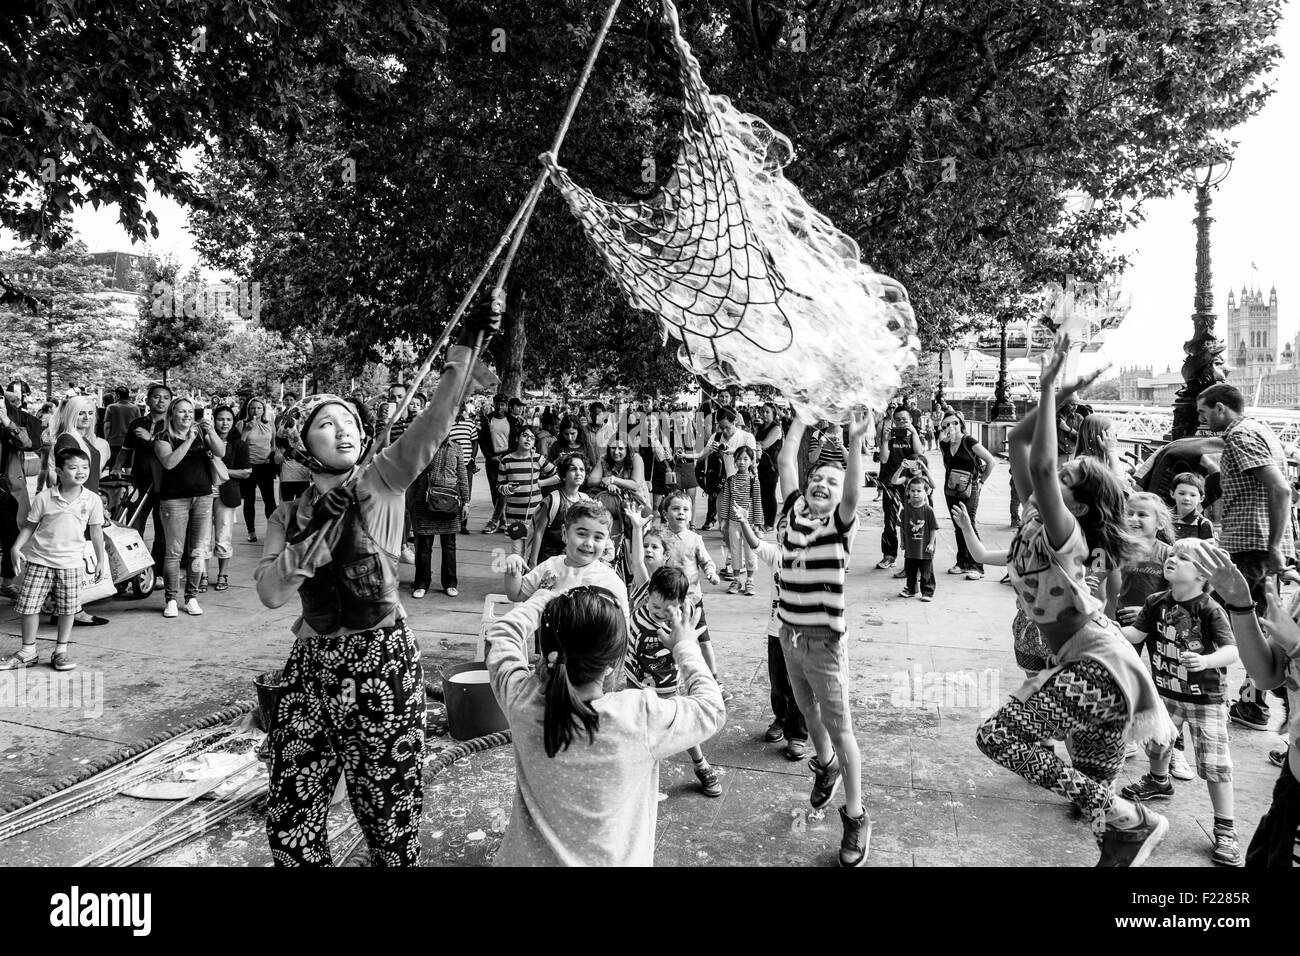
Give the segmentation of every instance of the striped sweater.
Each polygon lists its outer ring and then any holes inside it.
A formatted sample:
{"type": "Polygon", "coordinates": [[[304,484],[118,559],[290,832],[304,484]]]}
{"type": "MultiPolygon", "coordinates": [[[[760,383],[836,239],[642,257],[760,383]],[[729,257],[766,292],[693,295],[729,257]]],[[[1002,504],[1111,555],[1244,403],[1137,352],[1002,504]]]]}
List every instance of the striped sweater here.
{"type": "Polygon", "coordinates": [[[448,434],[448,439],[457,443],[461,451],[461,456],[467,465],[474,460],[476,453],[475,445],[478,435],[478,424],[471,418],[461,418],[453,424],[448,434]]]}
{"type": "Polygon", "coordinates": [[[837,508],[824,518],[813,517],[801,492],[795,490],[786,498],[778,524],[777,540],[780,551],[780,591],[778,615],[781,623],[793,628],[824,627],[840,635],[846,633],[844,585],[853,540],[861,521],[856,514],[848,524],[841,523],[837,508]]]}

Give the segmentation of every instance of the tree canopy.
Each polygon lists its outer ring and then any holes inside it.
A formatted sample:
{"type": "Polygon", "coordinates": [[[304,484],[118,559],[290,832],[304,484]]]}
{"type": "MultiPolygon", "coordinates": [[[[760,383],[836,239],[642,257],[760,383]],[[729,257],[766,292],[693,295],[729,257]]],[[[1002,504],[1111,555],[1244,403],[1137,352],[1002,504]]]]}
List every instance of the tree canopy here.
{"type": "MultiPolygon", "coordinates": [[[[533,180],[592,39],[600,11],[578,0],[448,0],[299,3],[152,0],[84,42],[73,28],[88,17],[88,3],[31,3],[0,42],[41,68],[0,98],[0,121],[30,135],[0,178],[0,221],[33,235],[78,201],[125,197],[122,216],[133,228],[149,222],[133,193],[142,172],[191,206],[199,247],[209,263],[263,284],[263,320],[273,328],[339,336],[358,361],[397,335],[428,343],[438,332],[533,180]],[[46,150],[76,157],[86,168],[59,165],[60,182],[87,181],[83,194],[45,186],[43,205],[25,208],[3,187],[38,173],[46,150]],[[203,144],[204,166],[193,181],[180,172],[179,151],[203,144]],[[36,11],[68,14],[66,24],[33,26],[36,11]],[[206,51],[193,50],[188,31],[207,25],[206,51]],[[112,122],[138,109],[140,123],[112,122]]],[[[984,321],[1003,300],[1067,275],[1098,280],[1124,264],[1108,252],[1108,240],[1141,218],[1143,202],[1178,187],[1188,166],[1231,149],[1230,132],[1265,102],[1282,0],[952,0],[946,3],[682,0],[682,21],[710,86],[791,137],[797,157],[786,172],[813,204],[860,243],[866,262],[909,287],[925,347],[937,347],[984,321]]],[[[509,326],[492,348],[507,387],[601,371],[611,384],[671,391],[686,378],[668,349],[655,347],[656,322],[623,303],[558,197],[545,192],[511,274],[509,326]]],[[[617,17],[559,158],[581,182],[610,199],[650,198],[678,147],[680,93],[658,2],[627,0],[617,17]]]]}

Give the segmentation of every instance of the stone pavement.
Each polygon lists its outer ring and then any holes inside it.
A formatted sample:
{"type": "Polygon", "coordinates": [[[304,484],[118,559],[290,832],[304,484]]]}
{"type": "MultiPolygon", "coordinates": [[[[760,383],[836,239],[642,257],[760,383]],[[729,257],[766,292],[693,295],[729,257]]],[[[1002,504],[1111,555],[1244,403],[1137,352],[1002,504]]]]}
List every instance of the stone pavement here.
{"type": "MultiPolygon", "coordinates": [[[[943,865],[1092,866],[1097,855],[1085,824],[1063,800],[990,763],[973,745],[977,724],[1022,681],[1011,651],[1012,594],[995,568],[979,583],[944,574],[955,554],[947,517],[942,515],[935,602],[901,599],[891,572],[878,571],[880,511],[869,488],[863,492],[864,519],[848,584],[853,714],[863,754],[864,796],[874,823],[871,866],[943,865]]],[[[253,696],[251,678],[282,664],[289,650],[293,605],[271,611],[259,605],[250,576],[261,549],[238,536],[231,589],[202,596],[203,617],[161,618],[161,596],[95,605],[110,626],[75,629],[73,649],[87,697],[75,706],[38,706],[0,694],[0,803],[73,774],[87,762],[253,696]]],[[[761,739],[769,720],[765,627],[771,584],[761,575],[756,597],[728,596],[719,588],[706,596],[722,682],[734,695],[723,730],[703,748],[723,774],[724,797],[711,800],[700,795],[685,755],[662,767],[657,863],[661,865],[833,865],[841,828],[836,813],[813,814],[808,805],[809,771],[761,739]]],[[[511,751],[502,748],[462,761],[427,784],[423,837],[428,865],[474,865],[490,861],[508,817],[513,781],[511,751]]],[[[423,650],[427,678],[436,679],[439,666],[471,659],[485,593],[501,591],[500,578],[491,572],[492,551],[507,539],[475,533],[459,537],[460,598],[432,591],[424,601],[404,600],[423,650]]],[[[0,865],[70,864],[159,809],[156,803],[124,799],[0,844],[0,865]]],[[[1178,782],[1175,798],[1157,808],[1171,819],[1171,831],[1151,865],[1210,866],[1212,813],[1204,782],[1178,782]]],[[[1277,735],[1232,728],[1239,828],[1244,845],[1266,807],[1277,771],[1265,758],[1277,735]]],[[[259,818],[251,814],[156,860],[171,865],[266,865],[269,860],[259,818]]],[[[991,548],[1009,542],[1006,468],[1000,465],[981,502],[980,529],[991,548]]],[[[7,604],[0,611],[0,650],[18,645],[19,621],[7,604]]],[[[472,528],[482,527],[487,495],[481,476],[475,487],[472,528]]],[[[1126,764],[1120,786],[1141,776],[1146,762],[1142,756],[1126,764]]],[[[49,624],[41,626],[41,657],[47,661],[55,635],[49,624]]],[[[705,541],[720,559],[719,536],[710,532],[705,541]]],[[[43,665],[28,671],[29,679],[53,674],[43,665]]],[[[1244,673],[1238,664],[1229,675],[1234,689],[1244,673]]],[[[411,566],[402,567],[404,590],[409,589],[411,566]]],[[[430,736],[431,746],[447,746],[449,738],[430,736]]]]}

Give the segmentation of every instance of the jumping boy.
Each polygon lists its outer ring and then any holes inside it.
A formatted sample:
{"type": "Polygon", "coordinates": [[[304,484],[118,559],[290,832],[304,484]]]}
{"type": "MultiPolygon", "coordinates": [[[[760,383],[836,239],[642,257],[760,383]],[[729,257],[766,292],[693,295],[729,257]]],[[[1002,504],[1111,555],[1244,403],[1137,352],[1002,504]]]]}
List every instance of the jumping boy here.
{"type": "Polygon", "coordinates": [[[779,457],[781,486],[793,488],[783,504],[777,528],[777,544],[781,551],[779,612],[781,645],[795,698],[805,719],[816,754],[809,762],[815,778],[809,802],[816,810],[828,804],[843,782],[846,805],[839,811],[844,830],[839,856],[840,866],[855,867],[866,863],[872,824],[862,804],[861,759],[850,716],[844,584],[853,539],[860,525],[856,511],[864,474],[862,442],[870,426],[868,417],[855,412],[849,434],[847,470],[827,461],[809,470],[806,489],[799,491],[797,452],[806,425],[797,417],[792,424],[779,457]]]}
{"type": "Polygon", "coordinates": [[[58,672],[76,668],[67,651],[71,632],[80,603],[80,585],[83,561],[83,545],[88,527],[98,560],[92,581],[99,583],[108,566],[103,533],[104,512],[100,496],[83,489],[90,473],[90,457],[79,448],[60,448],[54,455],[59,480],[56,487],[48,487],[37,494],[12,550],[15,572],[23,578],[16,609],[22,617],[22,647],[19,653],[0,660],[0,670],[24,669],[37,663],[36,638],[42,605],[52,590],[58,622],[56,647],[49,663],[58,672]],[[30,555],[22,553],[30,541],[30,555]]]}

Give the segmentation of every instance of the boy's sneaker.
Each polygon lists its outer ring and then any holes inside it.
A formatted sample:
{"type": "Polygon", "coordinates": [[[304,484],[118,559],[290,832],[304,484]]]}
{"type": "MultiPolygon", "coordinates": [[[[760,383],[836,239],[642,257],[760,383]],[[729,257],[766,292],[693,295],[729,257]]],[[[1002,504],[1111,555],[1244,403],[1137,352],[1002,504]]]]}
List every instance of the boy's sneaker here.
{"type": "Polygon", "coordinates": [[[765,731],[764,736],[764,740],[769,743],[781,742],[785,737],[783,726],[781,722],[774,720],[765,731]]]}
{"type": "Polygon", "coordinates": [[[161,616],[167,618],[174,618],[178,617],[178,606],[176,601],[173,599],[167,601],[161,616]]]}
{"type": "Polygon", "coordinates": [[[947,573],[951,575],[957,575],[966,573],[966,569],[959,565],[954,565],[947,570],[947,573]]]}
{"type": "Polygon", "coordinates": [[[1175,748],[1172,753],[1169,768],[1169,775],[1175,779],[1186,781],[1195,780],[1195,775],[1184,754],[1181,750],[1175,748]]]}
{"type": "Polygon", "coordinates": [[[187,614],[195,616],[201,615],[204,613],[196,598],[189,598],[185,603],[184,608],[187,614]]]}
{"type": "Polygon", "coordinates": [[[906,568],[897,571],[893,576],[894,579],[905,579],[907,575],[906,568]]]}
{"type": "Polygon", "coordinates": [[[920,597],[920,601],[924,603],[927,602],[931,602],[933,599],[933,595],[923,593],[920,597]]]}
{"type": "Polygon", "coordinates": [[[837,757],[833,757],[829,765],[823,767],[815,756],[809,760],[809,766],[815,776],[814,782],[810,796],[810,804],[815,809],[821,809],[834,797],[842,782],[842,772],[837,757]]]}
{"type": "Polygon", "coordinates": [[[1168,820],[1140,803],[1135,805],[1142,822],[1136,827],[1124,830],[1108,823],[1101,838],[1101,855],[1097,867],[1138,867],[1144,864],[1154,849],[1163,839],[1168,830],[1168,820]]]}
{"type": "Polygon", "coordinates": [[[746,596],[755,596],[755,588],[752,577],[747,580],[742,588],[742,593],[746,596]]]}
{"type": "Polygon", "coordinates": [[[712,766],[707,764],[695,766],[695,774],[700,783],[703,794],[708,797],[714,798],[722,796],[722,789],[718,773],[712,766]]]}
{"type": "Polygon", "coordinates": [[[1240,851],[1239,842],[1235,829],[1221,829],[1215,826],[1214,833],[1215,847],[1211,858],[1215,864],[1232,867],[1243,867],[1243,859],[1240,851]]]}
{"type": "Polygon", "coordinates": [[[733,580],[735,577],[735,572],[733,568],[729,563],[719,572],[719,577],[725,580],[733,580]]]}
{"type": "Polygon", "coordinates": [[[1150,772],[1143,775],[1139,782],[1122,788],[1120,795],[1126,799],[1135,801],[1144,802],[1157,799],[1167,799],[1173,796],[1174,788],[1171,781],[1159,782],[1150,772]]]}
{"type": "Polygon", "coordinates": [[[1268,752],[1268,761],[1278,768],[1282,768],[1284,765],[1287,749],[1284,747],[1268,752]]]}
{"type": "Polygon", "coordinates": [[[481,530],[480,534],[492,534],[497,532],[498,528],[497,522],[493,521],[489,521],[481,530]]]}
{"type": "Polygon", "coordinates": [[[839,855],[839,866],[844,867],[860,867],[866,863],[872,829],[872,822],[865,809],[860,817],[855,819],[848,816],[844,807],[840,807],[839,812],[843,827],[843,835],[839,855]]]}
{"type": "Polygon", "coordinates": [[[1238,700],[1229,707],[1229,716],[1232,722],[1256,730],[1269,730],[1269,713],[1255,703],[1238,700]]]}
{"type": "Polygon", "coordinates": [[[727,595],[735,595],[739,593],[741,588],[740,582],[733,577],[730,582],[726,591],[727,595]]]}
{"type": "Polygon", "coordinates": [[[911,598],[916,596],[917,592],[905,588],[899,592],[899,596],[905,598],[911,598]]]}
{"type": "Polygon", "coordinates": [[[884,557],[877,563],[876,568],[882,570],[894,567],[895,559],[891,557],[884,557]]]}
{"type": "Polygon", "coordinates": [[[798,761],[804,759],[807,754],[807,741],[800,739],[788,739],[785,747],[783,753],[787,760],[794,761],[798,761]]]}
{"type": "Polygon", "coordinates": [[[971,570],[966,573],[966,580],[971,581],[975,581],[982,580],[984,576],[983,572],[975,570],[971,570]]]}

